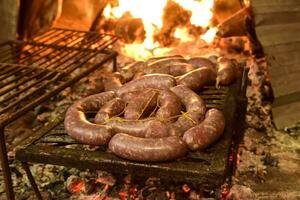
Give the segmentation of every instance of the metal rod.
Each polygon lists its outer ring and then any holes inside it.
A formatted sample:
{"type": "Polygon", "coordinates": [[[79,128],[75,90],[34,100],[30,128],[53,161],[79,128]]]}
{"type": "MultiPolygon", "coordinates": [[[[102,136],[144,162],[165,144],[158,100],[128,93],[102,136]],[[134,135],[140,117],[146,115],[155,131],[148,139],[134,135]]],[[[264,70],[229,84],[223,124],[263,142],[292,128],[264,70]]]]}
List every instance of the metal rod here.
{"type": "Polygon", "coordinates": [[[86,70],[64,83],[58,86],[49,92],[35,99],[28,104],[12,114],[5,116],[5,118],[3,118],[2,123],[4,125],[6,125],[18,118],[29,111],[34,107],[45,101],[54,95],[61,91],[67,87],[68,87],[80,80],[83,77],[87,75],[91,72],[98,68],[98,67],[103,65],[103,64],[117,55],[115,52],[112,52],[112,53],[103,58],[102,61],[94,65],[90,68],[86,70]]]}
{"type": "Polygon", "coordinates": [[[35,193],[38,200],[42,200],[43,199],[41,194],[35,181],[30,170],[30,168],[27,162],[22,162],[22,166],[26,173],[28,179],[35,193]]]}
{"type": "Polygon", "coordinates": [[[1,164],[3,172],[4,180],[5,184],[6,194],[8,200],[12,200],[16,199],[14,197],[13,185],[12,184],[11,173],[10,169],[7,155],[7,151],[5,142],[4,127],[0,127],[0,152],[1,164]]]}

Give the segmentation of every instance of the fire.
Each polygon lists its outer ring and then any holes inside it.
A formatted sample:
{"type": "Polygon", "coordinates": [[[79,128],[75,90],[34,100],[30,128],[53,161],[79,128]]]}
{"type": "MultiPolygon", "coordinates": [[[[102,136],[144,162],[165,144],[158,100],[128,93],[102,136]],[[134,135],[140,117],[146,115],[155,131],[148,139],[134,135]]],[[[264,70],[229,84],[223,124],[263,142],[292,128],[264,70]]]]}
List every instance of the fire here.
{"type": "Polygon", "coordinates": [[[214,27],[215,28],[210,28],[206,33],[200,36],[200,38],[208,43],[214,42],[213,41],[218,30],[218,29],[214,27]]]}
{"type": "MultiPolygon", "coordinates": [[[[114,7],[110,4],[105,7],[103,14],[106,19],[118,19],[125,15],[129,15],[135,18],[141,19],[145,30],[145,38],[142,43],[134,42],[130,44],[124,44],[121,49],[122,53],[138,60],[144,60],[152,56],[162,56],[167,54],[173,49],[170,47],[162,47],[159,41],[155,41],[155,37],[162,31],[164,24],[163,20],[164,10],[168,2],[171,1],[175,2],[185,10],[190,13],[190,24],[201,28],[208,29],[210,25],[210,21],[213,15],[212,10],[214,1],[212,0],[157,0],[119,0],[118,5],[114,7]]],[[[199,38],[196,37],[189,34],[189,28],[176,27],[172,33],[172,36],[181,42],[190,42],[199,38]]],[[[216,30],[214,29],[209,29],[205,35],[201,36],[201,39],[210,42],[213,40],[216,30]]]]}

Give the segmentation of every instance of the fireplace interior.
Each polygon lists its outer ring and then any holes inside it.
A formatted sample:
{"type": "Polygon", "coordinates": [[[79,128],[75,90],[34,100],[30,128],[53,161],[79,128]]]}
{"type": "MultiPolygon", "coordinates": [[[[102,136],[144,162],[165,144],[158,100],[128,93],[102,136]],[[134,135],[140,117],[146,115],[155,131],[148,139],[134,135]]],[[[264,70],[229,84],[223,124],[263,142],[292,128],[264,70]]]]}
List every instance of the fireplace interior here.
{"type": "MultiPolygon", "coordinates": [[[[0,31],[0,96],[1,148],[0,199],[199,199],[300,199],[299,124],[295,122],[296,114],[283,112],[284,119],[278,114],[283,110],[297,109],[297,87],[280,79],[277,64],[288,69],[280,71],[299,73],[293,67],[298,59],[291,61],[284,57],[286,52],[292,52],[291,60],[298,48],[288,46],[293,40],[294,33],[288,40],[285,33],[269,34],[285,25],[298,33],[299,3],[285,3],[279,8],[282,2],[266,1],[180,0],[142,1],[53,0],[37,1],[0,1],[0,9],[6,14],[2,18],[4,29],[0,31]],[[166,73],[176,84],[166,90],[186,84],[205,104],[207,110],[215,108],[222,112],[225,118],[225,127],[221,136],[204,149],[187,151],[185,155],[175,159],[163,161],[135,161],[118,156],[108,144],[96,145],[78,140],[71,135],[64,123],[70,107],[89,96],[113,91],[121,99],[120,88],[148,76],[166,76],[166,73]],[[201,83],[203,74],[192,81],[181,81],[202,68],[209,69],[216,73],[213,82],[201,83]],[[225,62],[232,64],[234,79],[227,83],[220,82],[219,72],[225,62]],[[281,16],[278,22],[270,18],[274,14],[281,16]],[[200,85],[198,89],[192,88],[199,79],[200,85]],[[285,7],[292,8],[291,13],[284,12],[285,7]],[[294,120],[291,126],[286,125],[290,118],[294,120]],[[195,64],[194,59],[200,59],[200,64],[195,64]],[[287,90],[281,89],[286,82],[287,90]],[[177,72],[174,66],[181,67],[177,72]]],[[[190,117],[188,108],[184,107],[173,122],[162,119],[158,120],[168,126],[183,116],[195,123],[190,117]]],[[[161,106],[156,99],[156,106],[147,117],[141,115],[135,121],[141,121],[154,118],[161,106]]],[[[128,120],[124,114],[130,104],[129,100],[122,112],[104,122],[105,127],[115,117],[119,120],[128,120]]],[[[88,110],[83,116],[92,125],[99,109],[88,110]]],[[[140,82],[137,87],[162,92],[161,88],[142,87],[140,82]]],[[[183,140],[184,136],[173,136],[183,140]]],[[[120,133],[115,131],[112,138],[120,133]]]]}

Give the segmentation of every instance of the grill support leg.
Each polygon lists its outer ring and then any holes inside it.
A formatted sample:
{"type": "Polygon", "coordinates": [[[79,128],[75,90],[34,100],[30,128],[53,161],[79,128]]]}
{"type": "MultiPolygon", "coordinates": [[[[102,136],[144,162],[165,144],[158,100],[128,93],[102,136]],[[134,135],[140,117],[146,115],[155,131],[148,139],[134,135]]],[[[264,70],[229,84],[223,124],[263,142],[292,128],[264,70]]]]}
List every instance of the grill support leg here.
{"type": "Polygon", "coordinates": [[[22,166],[24,169],[31,185],[35,193],[38,200],[42,200],[42,197],[40,192],[33,177],[28,164],[27,162],[22,162],[22,166]]]}
{"type": "Polygon", "coordinates": [[[4,180],[5,184],[6,194],[8,200],[14,200],[14,194],[12,182],[11,176],[11,172],[9,166],[7,154],[7,151],[5,141],[4,131],[4,127],[0,127],[0,153],[1,165],[3,172],[4,180]]]}
{"type": "Polygon", "coordinates": [[[116,72],[117,70],[117,60],[116,55],[113,59],[113,72],[116,72]]]}

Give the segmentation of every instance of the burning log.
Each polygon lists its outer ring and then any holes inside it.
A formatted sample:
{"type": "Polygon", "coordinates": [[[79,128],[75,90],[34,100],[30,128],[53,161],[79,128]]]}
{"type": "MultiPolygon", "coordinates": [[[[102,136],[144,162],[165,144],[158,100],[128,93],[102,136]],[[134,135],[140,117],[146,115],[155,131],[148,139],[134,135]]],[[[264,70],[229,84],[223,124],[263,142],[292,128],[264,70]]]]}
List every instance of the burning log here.
{"type": "Polygon", "coordinates": [[[135,41],[143,41],[145,38],[145,32],[142,20],[139,18],[133,18],[130,16],[126,15],[121,18],[117,20],[113,19],[106,20],[102,22],[101,26],[103,30],[107,32],[111,32],[122,38],[126,43],[131,43],[135,41]]]}
{"type": "Polygon", "coordinates": [[[247,35],[246,20],[246,19],[250,17],[250,8],[248,7],[244,7],[244,8],[240,10],[230,17],[218,25],[218,30],[217,35],[222,37],[239,36],[243,36],[247,35]]]}

